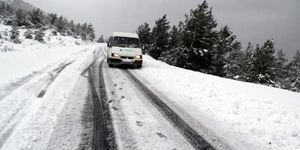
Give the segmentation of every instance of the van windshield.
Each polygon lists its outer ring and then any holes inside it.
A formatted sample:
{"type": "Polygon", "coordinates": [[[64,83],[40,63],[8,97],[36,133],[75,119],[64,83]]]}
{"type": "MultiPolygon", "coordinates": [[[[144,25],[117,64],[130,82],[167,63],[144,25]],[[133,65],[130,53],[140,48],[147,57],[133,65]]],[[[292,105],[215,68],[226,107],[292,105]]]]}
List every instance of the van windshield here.
{"type": "Polygon", "coordinates": [[[140,43],[138,38],[121,37],[114,37],[113,44],[113,46],[122,47],[134,48],[138,48],[140,47],[140,43]]]}

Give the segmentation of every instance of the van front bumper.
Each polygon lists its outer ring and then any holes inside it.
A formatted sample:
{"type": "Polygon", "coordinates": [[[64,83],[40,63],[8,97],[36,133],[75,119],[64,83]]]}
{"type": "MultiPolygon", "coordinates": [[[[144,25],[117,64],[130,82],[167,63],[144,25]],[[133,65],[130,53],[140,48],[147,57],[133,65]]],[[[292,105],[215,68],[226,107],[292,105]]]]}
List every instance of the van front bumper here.
{"type": "Polygon", "coordinates": [[[143,61],[142,59],[130,59],[124,58],[126,59],[118,58],[110,58],[107,60],[109,64],[118,65],[126,64],[131,65],[142,65],[143,61]]]}

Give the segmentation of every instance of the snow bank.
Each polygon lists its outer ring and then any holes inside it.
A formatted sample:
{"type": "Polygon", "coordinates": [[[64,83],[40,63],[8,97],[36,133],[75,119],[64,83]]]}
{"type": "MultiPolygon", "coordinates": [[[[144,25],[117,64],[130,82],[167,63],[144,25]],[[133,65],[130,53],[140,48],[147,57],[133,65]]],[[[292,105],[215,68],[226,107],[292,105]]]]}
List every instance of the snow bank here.
{"type": "Polygon", "coordinates": [[[142,79],[160,94],[166,96],[168,104],[178,111],[193,127],[206,136],[216,136],[225,141],[226,144],[235,149],[268,149],[285,150],[300,149],[300,94],[284,90],[248,83],[241,82],[233,80],[221,78],[214,76],[170,66],[162,62],[155,60],[148,56],[144,56],[145,62],[143,68],[139,70],[132,70],[132,72],[142,79]],[[202,127],[208,128],[208,131],[203,131],[202,127]]]}

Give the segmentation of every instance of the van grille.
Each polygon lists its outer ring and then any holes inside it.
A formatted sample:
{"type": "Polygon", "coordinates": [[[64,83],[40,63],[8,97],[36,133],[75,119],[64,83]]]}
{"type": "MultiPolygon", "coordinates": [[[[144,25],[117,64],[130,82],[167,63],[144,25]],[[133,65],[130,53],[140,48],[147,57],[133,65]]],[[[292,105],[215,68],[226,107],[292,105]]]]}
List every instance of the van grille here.
{"type": "Polygon", "coordinates": [[[134,59],[134,57],[121,56],[121,59],[134,59]]]}

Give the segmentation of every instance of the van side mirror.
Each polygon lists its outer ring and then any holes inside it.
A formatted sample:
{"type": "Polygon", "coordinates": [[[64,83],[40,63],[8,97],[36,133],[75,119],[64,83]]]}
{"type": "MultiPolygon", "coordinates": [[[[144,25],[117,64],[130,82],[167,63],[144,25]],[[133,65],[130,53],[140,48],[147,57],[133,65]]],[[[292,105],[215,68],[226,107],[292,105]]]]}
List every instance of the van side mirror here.
{"type": "Polygon", "coordinates": [[[109,41],[107,44],[107,47],[111,47],[111,45],[109,41]]]}

